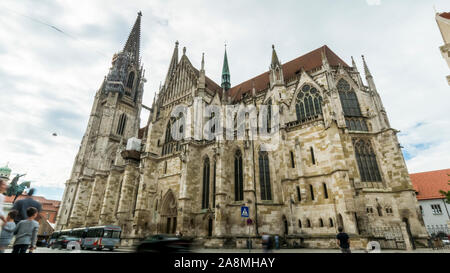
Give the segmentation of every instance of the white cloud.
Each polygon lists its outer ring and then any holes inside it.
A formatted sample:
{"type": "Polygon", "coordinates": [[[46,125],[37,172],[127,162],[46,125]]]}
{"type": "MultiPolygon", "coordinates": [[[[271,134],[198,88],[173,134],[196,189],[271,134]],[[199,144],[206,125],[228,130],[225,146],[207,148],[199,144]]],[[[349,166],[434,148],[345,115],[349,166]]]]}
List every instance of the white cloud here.
{"type": "MultiPolygon", "coordinates": [[[[219,83],[223,57],[223,44],[227,39],[232,85],[237,84],[267,70],[271,54],[271,45],[275,44],[281,61],[285,62],[326,44],[348,63],[351,57],[365,54],[393,127],[401,130],[400,142],[411,157],[407,162],[410,172],[447,167],[450,162],[445,152],[449,148],[450,93],[445,81],[448,69],[438,50],[442,42],[430,4],[425,1],[385,1],[380,9],[373,9],[366,5],[379,5],[381,0],[353,3],[317,2],[284,1],[282,5],[274,1],[170,1],[142,0],[131,3],[123,1],[23,1],[4,0],[0,5],[0,117],[2,128],[0,135],[0,165],[9,161],[13,172],[27,173],[26,178],[39,186],[63,187],[70,174],[73,162],[86,126],[95,92],[107,73],[113,53],[121,50],[139,10],[143,11],[141,52],[147,79],[143,103],[150,105],[160,82],[164,80],[175,41],[180,40],[180,47],[187,46],[187,54],[194,66],[199,66],[202,52],[206,54],[206,74],[219,83]],[[54,25],[74,38],[69,37],[28,17],[54,25]],[[407,13],[399,13],[405,4],[409,5],[407,13]],[[51,136],[57,131],[58,137],[51,136]]],[[[448,10],[450,5],[447,1],[440,0],[436,5],[448,10]]]]}
{"type": "Polygon", "coordinates": [[[367,4],[371,6],[376,5],[381,5],[381,0],[366,0],[367,4]]]}

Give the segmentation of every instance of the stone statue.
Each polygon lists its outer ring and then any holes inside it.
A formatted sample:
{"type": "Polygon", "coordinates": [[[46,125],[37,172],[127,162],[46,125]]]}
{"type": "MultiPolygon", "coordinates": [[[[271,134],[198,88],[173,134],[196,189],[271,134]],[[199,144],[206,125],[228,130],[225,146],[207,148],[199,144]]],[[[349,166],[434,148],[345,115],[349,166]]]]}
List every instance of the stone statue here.
{"type": "Polygon", "coordinates": [[[30,188],[31,182],[29,181],[22,182],[19,186],[18,182],[19,178],[24,176],[27,174],[21,174],[23,175],[17,174],[13,179],[9,185],[6,194],[7,196],[11,196],[15,195],[13,202],[14,203],[18,197],[19,196],[22,194],[25,189],[26,188],[30,188]]]}

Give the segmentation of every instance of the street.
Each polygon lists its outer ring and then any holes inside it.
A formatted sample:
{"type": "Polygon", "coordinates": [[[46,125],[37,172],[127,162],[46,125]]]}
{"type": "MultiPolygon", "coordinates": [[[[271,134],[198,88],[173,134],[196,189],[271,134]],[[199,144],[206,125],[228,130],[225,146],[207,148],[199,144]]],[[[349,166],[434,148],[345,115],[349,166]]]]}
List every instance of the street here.
{"type": "MultiPolygon", "coordinates": [[[[64,249],[60,250],[43,247],[38,247],[34,253],[89,253],[93,254],[106,253],[129,253],[134,251],[129,248],[120,248],[113,251],[107,250],[98,251],[94,250],[87,250],[71,251],[64,249]]],[[[277,254],[275,253],[342,253],[337,249],[308,249],[283,249],[275,250],[271,253],[277,254]]],[[[427,248],[421,248],[413,251],[397,250],[381,250],[381,253],[450,253],[450,248],[434,250],[427,248]]],[[[200,248],[192,250],[195,253],[249,253],[248,249],[210,249],[200,248]]],[[[252,249],[250,253],[263,253],[263,249],[252,249]]],[[[364,250],[352,250],[353,253],[364,253],[364,250]]],[[[5,253],[11,253],[12,249],[7,249],[5,253]]]]}

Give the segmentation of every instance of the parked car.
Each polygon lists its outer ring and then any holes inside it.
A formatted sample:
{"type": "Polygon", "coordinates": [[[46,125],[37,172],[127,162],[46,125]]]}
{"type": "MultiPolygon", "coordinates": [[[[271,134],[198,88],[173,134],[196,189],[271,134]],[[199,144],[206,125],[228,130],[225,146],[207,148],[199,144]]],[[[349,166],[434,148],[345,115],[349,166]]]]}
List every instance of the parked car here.
{"type": "Polygon", "coordinates": [[[57,248],[60,249],[67,248],[67,244],[70,242],[74,241],[80,243],[81,245],[81,239],[79,238],[66,236],[64,235],[58,238],[51,244],[51,248],[53,249],[57,248]]]}
{"type": "Polygon", "coordinates": [[[149,237],[142,241],[137,244],[136,248],[136,252],[142,253],[145,252],[151,252],[172,253],[183,253],[190,252],[192,247],[192,239],[180,238],[173,235],[160,234],[149,237]]]}

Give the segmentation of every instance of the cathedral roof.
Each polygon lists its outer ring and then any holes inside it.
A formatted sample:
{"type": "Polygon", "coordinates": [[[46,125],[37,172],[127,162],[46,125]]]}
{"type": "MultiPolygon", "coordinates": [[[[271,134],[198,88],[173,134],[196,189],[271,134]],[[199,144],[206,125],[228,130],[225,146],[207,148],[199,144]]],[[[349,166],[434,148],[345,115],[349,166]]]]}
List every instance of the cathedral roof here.
{"type": "Polygon", "coordinates": [[[443,12],[445,13],[440,13],[439,16],[447,19],[450,19],[450,12],[443,12]]]}
{"type": "MultiPolygon", "coordinates": [[[[297,58],[282,65],[284,79],[289,79],[299,73],[301,69],[308,71],[318,68],[322,66],[322,60],[321,51],[324,50],[330,66],[336,66],[341,65],[345,67],[349,67],[346,63],[333,52],[329,47],[325,45],[297,58]]],[[[256,92],[260,92],[268,88],[270,82],[269,75],[269,71],[259,75],[236,86],[232,87],[229,91],[232,98],[236,101],[240,100],[245,93],[251,92],[254,84],[256,92]]]]}
{"type": "Polygon", "coordinates": [[[410,174],[410,176],[413,186],[417,193],[417,200],[437,199],[441,199],[445,197],[441,193],[440,195],[440,190],[449,191],[450,189],[449,181],[450,169],[444,169],[442,170],[433,171],[418,173],[410,174]]]}

